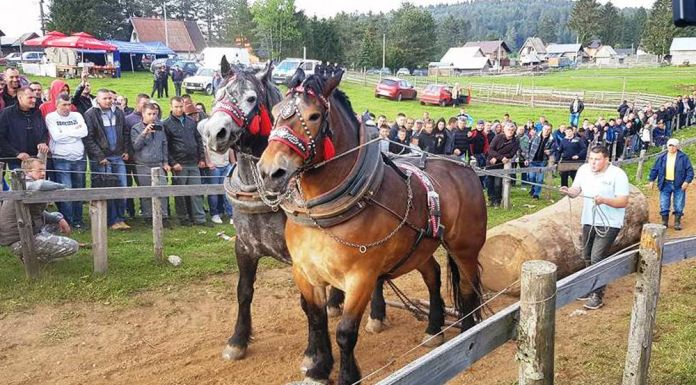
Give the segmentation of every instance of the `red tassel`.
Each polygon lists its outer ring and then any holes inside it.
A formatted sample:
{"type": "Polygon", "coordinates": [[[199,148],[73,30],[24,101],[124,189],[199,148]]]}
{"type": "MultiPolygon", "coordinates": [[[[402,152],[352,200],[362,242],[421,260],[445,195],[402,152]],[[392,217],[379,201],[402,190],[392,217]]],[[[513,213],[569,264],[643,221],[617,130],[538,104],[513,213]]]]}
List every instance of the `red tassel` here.
{"type": "Polygon", "coordinates": [[[272,123],[267,109],[265,105],[261,105],[260,110],[260,129],[261,135],[265,136],[269,136],[272,128],[272,123]]]}
{"type": "Polygon", "coordinates": [[[249,131],[252,135],[256,135],[259,133],[260,129],[260,120],[259,115],[256,115],[252,120],[250,124],[248,129],[249,131]]]}
{"type": "Polygon", "coordinates": [[[323,140],[323,158],[324,160],[328,160],[332,159],[335,155],[335,149],[332,140],[327,136],[325,136],[323,140]]]}

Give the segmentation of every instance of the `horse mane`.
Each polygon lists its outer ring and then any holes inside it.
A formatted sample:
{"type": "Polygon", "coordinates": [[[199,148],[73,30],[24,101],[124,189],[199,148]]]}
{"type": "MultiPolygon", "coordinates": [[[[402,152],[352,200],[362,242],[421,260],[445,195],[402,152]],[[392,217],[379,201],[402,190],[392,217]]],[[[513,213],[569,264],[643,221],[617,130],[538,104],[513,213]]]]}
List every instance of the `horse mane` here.
{"type": "MultiPolygon", "coordinates": [[[[332,106],[338,105],[339,109],[347,116],[350,122],[354,127],[358,127],[360,123],[356,117],[349,98],[342,90],[335,88],[330,98],[332,106]]],[[[326,81],[324,77],[317,75],[311,75],[300,82],[304,89],[304,96],[307,97],[311,96],[310,92],[316,95],[323,95],[324,82],[326,81]]],[[[291,88],[293,88],[300,84],[293,85],[291,82],[291,88]]]]}

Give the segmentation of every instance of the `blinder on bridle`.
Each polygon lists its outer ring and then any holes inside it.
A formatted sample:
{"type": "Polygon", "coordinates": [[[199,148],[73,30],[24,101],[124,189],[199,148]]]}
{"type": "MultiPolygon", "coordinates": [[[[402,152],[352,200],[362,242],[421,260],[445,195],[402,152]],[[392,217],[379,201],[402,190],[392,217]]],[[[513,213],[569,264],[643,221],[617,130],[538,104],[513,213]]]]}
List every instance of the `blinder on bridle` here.
{"type": "Polygon", "coordinates": [[[288,125],[275,126],[271,132],[269,138],[269,142],[276,141],[283,143],[300,156],[303,160],[303,166],[307,167],[316,155],[316,151],[317,141],[323,140],[323,156],[324,160],[329,160],[335,156],[335,150],[332,139],[333,135],[328,122],[328,116],[330,109],[330,102],[322,95],[300,85],[289,90],[286,96],[292,95],[293,99],[285,103],[280,109],[279,113],[281,118],[286,120],[292,118],[296,114],[304,133],[304,137],[298,136],[288,125]],[[299,94],[305,94],[318,100],[324,108],[322,115],[322,122],[318,134],[314,137],[308,127],[299,109],[300,98],[299,94]]]}
{"type": "MultiPolygon", "coordinates": [[[[221,112],[227,114],[234,122],[238,127],[248,131],[253,135],[260,135],[268,137],[271,133],[272,123],[268,109],[259,97],[257,100],[256,107],[250,111],[246,116],[240,107],[236,98],[232,96],[226,88],[227,84],[225,84],[225,92],[217,99],[214,107],[211,113],[221,112]]],[[[236,77],[233,73],[232,78],[236,77]]]]}

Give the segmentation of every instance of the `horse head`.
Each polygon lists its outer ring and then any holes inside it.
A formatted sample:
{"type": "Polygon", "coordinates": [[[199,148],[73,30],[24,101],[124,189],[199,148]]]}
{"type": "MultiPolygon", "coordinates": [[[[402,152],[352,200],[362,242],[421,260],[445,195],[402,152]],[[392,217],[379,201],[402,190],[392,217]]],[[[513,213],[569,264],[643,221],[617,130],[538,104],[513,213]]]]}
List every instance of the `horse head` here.
{"type": "Polygon", "coordinates": [[[248,147],[254,147],[255,143],[263,142],[264,146],[272,125],[271,108],[282,99],[280,92],[270,80],[272,69],[271,62],[267,63],[264,69],[256,73],[229,64],[224,55],[221,62],[221,73],[223,80],[216,93],[211,116],[205,122],[204,130],[209,149],[224,154],[230,147],[242,152],[250,152],[248,147]]]}
{"type": "MultiPolygon", "coordinates": [[[[333,100],[334,92],[342,79],[343,71],[339,69],[323,75],[317,74],[307,77],[299,68],[289,83],[289,90],[284,99],[272,109],[276,119],[274,127],[269,137],[269,142],[257,166],[264,183],[264,189],[268,192],[282,193],[286,191],[291,178],[301,171],[313,165],[333,157],[335,153],[332,130],[329,123],[333,121],[331,100],[333,100]]],[[[347,103],[350,113],[344,111],[347,116],[352,115],[352,109],[347,103]]],[[[338,91],[346,102],[345,96],[338,91]]]]}

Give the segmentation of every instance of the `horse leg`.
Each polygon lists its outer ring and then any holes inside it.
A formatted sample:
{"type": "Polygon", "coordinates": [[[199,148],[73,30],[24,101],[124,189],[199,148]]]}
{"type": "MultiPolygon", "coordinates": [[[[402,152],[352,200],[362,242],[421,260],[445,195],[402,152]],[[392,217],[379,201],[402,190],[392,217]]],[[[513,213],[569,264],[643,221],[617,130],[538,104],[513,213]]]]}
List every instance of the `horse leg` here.
{"type": "Polygon", "coordinates": [[[386,305],[383,292],[384,286],[384,279],[379,278],[377,282],[370,302],[370,315],[364,329],[370,333],[378,334],[388,326],[386,320],[386,305]]]}
{"type": "Polygon", "coordinates": [[[440,333],[444,324],[445,317],[444,310],[444,302],[440,292],[441,288],[441,270],[439,265],[434,258],[430,258],[426,263],[419,267],[418,270],[427,286],[429,293],[429,298],[430,308],[428,318],[428,325],[425,332],[424,341],[424,346],[431,347],[435,347],[444,343],[444,335],[440,333]]]}
{"type": "Polygon", "coordinates": [[[322,383],[328,383],[329,378],[334,362],[331,350],[331,344],[328,329],[328,318],[326,310],[326,293],[324,287],[314,287],[302,277],[302,274],[293,269],[295,281],[301,293],[301,306],[307,317],[308,323],[308,345],[304,355],[301,369],[305,374],[307,380],[322,383]]]}
{"type": "Polygon", "coordinates": [[[480,285],[480,275],[477,260],[477,255],[472,256],[465,253],[457,254],[453,255],[448,252],[448,261],[450,268],[450,276],[454,298],[455,307],[460,317],[467,316],[460,322],[461,332],[465,331],[472,327],[476,324],[476,320],[480,318],[481,290],[480,285]],[[465,254],[466,258],[460,256],[465,254]]]}
{"type": "Polygon", "coordinates": [[[238,312],[234,333],[228,340],[227,345],[223,351],[222,355],[223,359],[230,360],[241,360],[246,354],[251,332],[251,310],[250,308],[254,292],[254,284],[258,265],[259,257],[248,255],[238,243],[235,248],[236,250],[237,263],[239,270],[239,276],[237,288],[238,312]]]}
{"type": "Polygon", "coordinates": [[[330,286],[329,294],[329,298],[327,302],[327,312],[329,317],[333,318],[337,317],[341,315],[342,311],[341,307],[345,298],[345,294],[339,289],[330,286]]]}
{"type": "Polygon", "coordinates": [[[359,383],[361,376],[360,370],[354,356],[354,350],[357,343],[360,323],[363,314],[375,285],[374,281],[368,279],[364,280],[356,280],[354,285],[346,289],[346,298],[343,315],[338,325],[336,333],[336,339],[340,349],[340,371],[338,379],[338,385],[349,385],[359,383]]]}

